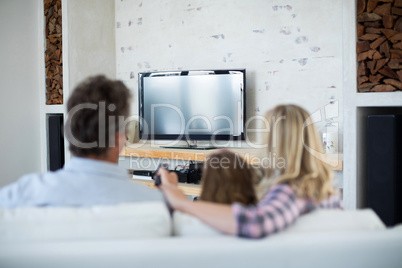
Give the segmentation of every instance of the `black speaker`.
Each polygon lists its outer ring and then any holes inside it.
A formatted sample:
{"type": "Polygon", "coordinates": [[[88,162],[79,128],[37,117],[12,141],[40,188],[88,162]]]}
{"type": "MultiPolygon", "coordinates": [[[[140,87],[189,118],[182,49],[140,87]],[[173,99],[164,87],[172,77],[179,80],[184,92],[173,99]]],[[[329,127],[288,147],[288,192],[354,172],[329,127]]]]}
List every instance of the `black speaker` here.
{"type": "Polygon", "coordinates": [[[48,116],[48,168],[51,172],[59,169],[63,167],[65,162],[64,155],[64,148],[63,127],[63,114],[52,114],[48,116]]]}
{"type": "Polygon", "coordinates": [[[373,209],[387,226],[391,226],[402,222],[402,148],[401,138],[402,139],[402,115],[369,115],[367,121],[367,162],[368,166],[367,173],[367,185],[368,189],[367,196],[368,207],[373,209]]]}

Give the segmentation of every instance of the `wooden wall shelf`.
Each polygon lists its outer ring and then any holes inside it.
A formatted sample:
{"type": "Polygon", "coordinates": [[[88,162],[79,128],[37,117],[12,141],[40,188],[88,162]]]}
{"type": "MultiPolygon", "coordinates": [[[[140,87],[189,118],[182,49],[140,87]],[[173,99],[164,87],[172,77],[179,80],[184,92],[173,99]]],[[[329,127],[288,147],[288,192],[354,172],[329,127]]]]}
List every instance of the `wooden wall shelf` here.
{"type": "MultiPolygon", "coordinates": [[[[126,147],[123,150],[120,154],[122,156],[145,158],[154,158],[174,160],[193,161],[205,161],[205,160],[209,154],[219,151],[221,149],[204,150],[182,149],[170,149],[162,148],[156,145],[146,144],[140,145],[133,145],[132,148],[126,147]]],[[[234,148],[226,148],[237,153],[246,159],[251,165],[260,165],[262,161],[268,161],[268,156],[264,156],[265,149],[258,149],[246,147],[238,147],[234,148]]],[[[343,154],[325,154],[316,156],[331,166],[333,170],[339,171],[343,171],[343,154]]]]}

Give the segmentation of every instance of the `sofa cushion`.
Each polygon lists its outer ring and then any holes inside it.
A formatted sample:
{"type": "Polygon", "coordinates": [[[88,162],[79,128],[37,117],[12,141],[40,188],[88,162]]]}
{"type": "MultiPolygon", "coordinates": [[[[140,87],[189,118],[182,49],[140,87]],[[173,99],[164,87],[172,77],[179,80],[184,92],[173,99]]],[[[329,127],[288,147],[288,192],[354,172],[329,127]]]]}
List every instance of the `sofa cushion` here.
{"type": "Polygon", "coordinates": [[[79,208],[73,207],[47,207],[4,209],[0,209],[0,243],[7,242],[15,242],[71,240],[128,239],[165,237],[171,235],[171,222],[170,215],[164,202],[141,202],[139,203],[129,203],[110,206],[105,206],[83,207],[79,208]]]}
{"type": "Polygon", "coordinates": [[[287,231],[288,233],[299,232],[315,232],[338,231],[373,230],[383,230],[387,228],[384,224],[372,209],[352,210],[340,210],[322,209],[318,209],[302,216],[296,221],[294,225],[290,226],[287,231]]]}
{"type": "MultiPolygon", "coordinates": [[[[284,233],[323,232],[365,230],[384,230],[386,227],[375,213],[370,209],[341,211],[343,210],[320,209],[299,217],[294,225],[290,226],[284,233]]],[[[175,211],[173,218],[173,234],[177,236],[218,236],[223,234],[213,229],[193,216],[175,211]]]]}
{"type": "Polygon", "coordinates": [[[173,214],[173,235],[176,236],[218,236],[223,234],[204,223],[200,220],[188,214],[183,213],[176,210],[173,214]]]}
{"type": "Polygon", "coordinates": [[[402,223],[397,225],[396,225],[393,227],[390,228],[394,231],[401,232],[402,234],[402,223]]]}

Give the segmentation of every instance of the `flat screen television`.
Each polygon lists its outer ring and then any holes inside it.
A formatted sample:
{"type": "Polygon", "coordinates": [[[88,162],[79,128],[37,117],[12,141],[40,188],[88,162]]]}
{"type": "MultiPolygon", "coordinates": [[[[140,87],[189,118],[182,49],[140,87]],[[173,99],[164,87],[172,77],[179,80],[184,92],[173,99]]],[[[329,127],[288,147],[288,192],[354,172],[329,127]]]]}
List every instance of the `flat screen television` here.
{"type": "Polygon", "coordinates": [[[139,92],[138,98],[139,106],[139,139],[153,140],[194,141],[200,140],[214,142],[220,140],[244,140],[245,134],[246,74],[246,69],[230,69],[226,70],[202,70],[142,72],[138,74],[139,92]]]}

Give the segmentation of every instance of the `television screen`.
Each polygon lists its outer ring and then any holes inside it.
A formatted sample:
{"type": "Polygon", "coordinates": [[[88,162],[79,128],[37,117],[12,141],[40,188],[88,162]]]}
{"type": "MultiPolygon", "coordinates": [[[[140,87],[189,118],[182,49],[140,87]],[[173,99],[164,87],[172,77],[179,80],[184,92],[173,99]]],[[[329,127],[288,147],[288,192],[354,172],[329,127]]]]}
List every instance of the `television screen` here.
{"type": "Polygon", "coordinates": [[[140,139],[188,140],[232,140],[244,139],[245,101],[245,69],[239,70],[220,70],[152,72],[139,73],[139,97],[140,139]]]}

